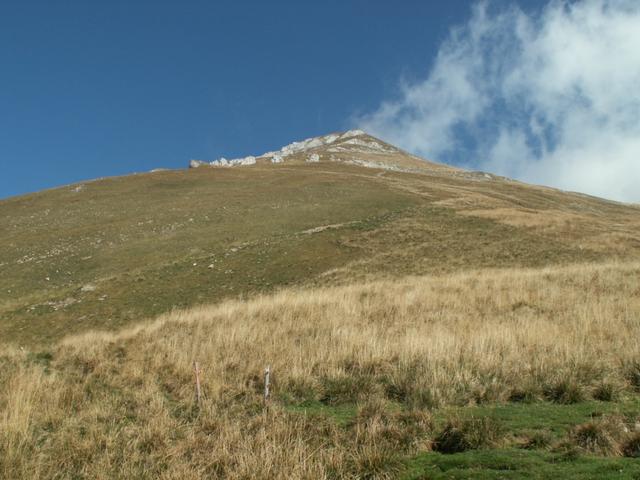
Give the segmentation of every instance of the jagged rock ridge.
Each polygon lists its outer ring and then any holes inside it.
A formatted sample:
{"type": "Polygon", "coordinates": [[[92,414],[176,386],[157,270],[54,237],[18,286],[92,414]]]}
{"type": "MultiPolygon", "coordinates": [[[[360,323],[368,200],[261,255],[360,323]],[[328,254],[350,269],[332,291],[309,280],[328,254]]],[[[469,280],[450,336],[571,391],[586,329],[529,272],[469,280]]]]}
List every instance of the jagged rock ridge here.
{"type": "Polygon", "coordinates": [[[257,156],[250,156],[233,159],[222,158],[209,162],[198,160],[191,160],[189,166],[195,168],[203,166],[224,167],[253,165],[259,162],[282,163],[290,159],[303,160],[310,163],[316,163],[321,161],[336,161],[377,168],[400,169],[395,165],[371,160],[371,155],[391,155],[401,153],[398,149],[381,141],[367,134],[361,130],[350,130],[345,132],[335,133],[294,142],[281,148],[280,150],[267,152],[257,156]]]}

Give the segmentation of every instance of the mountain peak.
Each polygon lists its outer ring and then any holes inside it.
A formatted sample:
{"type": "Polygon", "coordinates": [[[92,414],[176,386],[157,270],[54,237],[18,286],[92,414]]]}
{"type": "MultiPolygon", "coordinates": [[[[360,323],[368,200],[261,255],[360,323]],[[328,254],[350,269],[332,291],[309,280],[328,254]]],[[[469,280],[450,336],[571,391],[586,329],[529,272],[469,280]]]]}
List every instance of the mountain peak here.
{"type": "Polygon", "coordinates": [[[342,132],[336,132],[321,136],[313,137],[291,143],[275,151],[271,151],[258,155],[232,159],[221,158],[211,161],[191,160],[189,167],[194,168],[203,166],[224,167],[253,165],[259,163],[271,163],[275,164],[292,161],[314,163],[325,161],[348,163],[367,167],[397,170],[408,170],[419,168],[424,162],[401,151],[395,147],[380,140],[368,134],[362,130],[355,129],[342,132]],[[401,157],[412,158],[414,164],[409,166],[398,161],[401,157]]]}

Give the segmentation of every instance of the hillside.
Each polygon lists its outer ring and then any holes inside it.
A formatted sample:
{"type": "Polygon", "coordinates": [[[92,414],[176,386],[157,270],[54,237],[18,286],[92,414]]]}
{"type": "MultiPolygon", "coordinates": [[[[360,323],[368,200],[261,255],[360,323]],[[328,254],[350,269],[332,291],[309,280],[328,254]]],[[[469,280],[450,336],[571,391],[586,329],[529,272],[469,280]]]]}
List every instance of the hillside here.
{"type": "Polygon", "coordinates": [[[113,329],[178,308],[267,292],[282,287],[343,285],[356,281],[492,267],[526,267],[638,258],[640,254],[640,208],[518,182],[484,173],[470,172],[424,161],[359,131],[310,139],[257,157],[252,165],[216,162],[187,170],[164,171],[91,181],[0,201],[0,337],[18,345],[46,344],[68,335],[92,329],[113,329]]]}
{"type": "Polygon", "coordinates": [[[634,479],[640,472],[640,207],[527,184],[481,172],[471,172],[422,160],[362,132],[350,131],[295,142],[277,151],[238,159],[190,162],[193,168],[100,179],[0,201],[0,478],[337,479],[511,478],[634,479]],[[271,366],[271,397],[263,400],[265,366],[271,366]],[[198,362],[201,396],[195,396],[194,362],[198,362]]]}

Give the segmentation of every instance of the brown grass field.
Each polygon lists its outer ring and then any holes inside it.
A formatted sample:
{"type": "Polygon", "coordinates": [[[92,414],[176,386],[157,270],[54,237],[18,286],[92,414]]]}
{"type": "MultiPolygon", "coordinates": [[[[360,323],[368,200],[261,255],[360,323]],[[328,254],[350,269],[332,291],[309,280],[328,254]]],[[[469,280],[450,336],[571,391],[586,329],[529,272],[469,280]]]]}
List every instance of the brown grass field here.
{"type": "Polygon", "coordinates": [[[542,452],[579,451],[602,457],[634,456],[640,443],[637,391],[640,385],[640,263],[612,263],[531,269],[516,268],[473,271],[316,289],[287,289],[270,295],[171,312],[154,321],[117,333],[88,333],[35,353],[7,346],[0,355],[0,384],[7,386],[0,393],[0,478],[232,478],[441,478],[412,476],[409,460],[434,450],[513,449],[542,442],[542,452]],[[542,403],[565,409],[560,415],[579,418],[565,429],[531,430],[521,426],[506,433],[492,416],[468,418],[456,412],[494,405],[520,410],[529,423],[536,424],[534,407],[542,403]],[[262,401],[262,371],[269,364],[273,372],[272,398],[265,406],[262,401]],[[583,402],[597,402],[606,415],[582,417],[570,408],[583,402]],[[194,397],[194,360],[201,364],[203,399],[199,406],[194,397]]]}

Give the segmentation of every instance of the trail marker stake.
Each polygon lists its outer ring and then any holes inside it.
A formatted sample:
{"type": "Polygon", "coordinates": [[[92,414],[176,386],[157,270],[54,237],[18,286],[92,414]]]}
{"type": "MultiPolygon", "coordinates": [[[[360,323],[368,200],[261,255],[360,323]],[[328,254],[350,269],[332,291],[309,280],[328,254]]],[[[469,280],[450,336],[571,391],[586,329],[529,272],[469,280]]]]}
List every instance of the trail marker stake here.
{"type": "Polygon", "coordinates": [[[264,399],[265,403],[269,400],[270,394],[270,366],[267,366],[267,367],[264,372],[264,399]]]}
{"type": "Polygon", "coordinates": [[[201,391],[200,374],[201,372],[199,364],[196,360],[193,364],[194,368],[196,387],[196,399],[199,406],[201,402],[201,391]]]}

